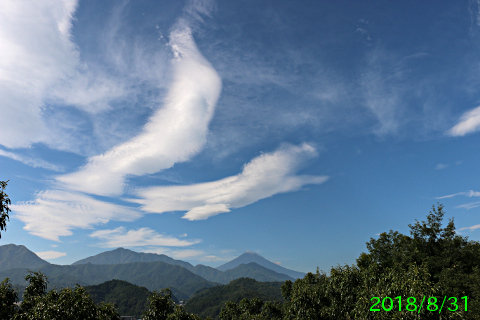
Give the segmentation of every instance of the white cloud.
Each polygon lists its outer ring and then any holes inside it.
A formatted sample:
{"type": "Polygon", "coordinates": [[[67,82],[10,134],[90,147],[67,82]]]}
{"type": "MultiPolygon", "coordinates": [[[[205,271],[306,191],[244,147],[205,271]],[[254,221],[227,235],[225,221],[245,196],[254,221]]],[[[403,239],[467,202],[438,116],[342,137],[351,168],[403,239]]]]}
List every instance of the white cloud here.
{"type": "MultiPolygon", "coordinates": [[[[139,83],[138,79],[131,80],[139,74],[147,74],[139,69],[132,75],[124,70],[114,70],[123,77],[114,76],[97,65],[81,60],[79,50],[71,34],[72,22],[77,5],[77,0],[48,0],[42,1],[20,0],[0,1],[0,42],[2,46],[0,53],[0,111],[3,115],[0,119],[0,144],[10,148],[27,147],[34,143],[42,142],[55,149],[79,152],[77,144],[81,138],[75,137],[63,127],[65,123],[51,123],[47,121],[52,112],[57,117],[58,105],[71,106],[92,114],[96,114],[111,109],[110,103],[130,94],[134,83],[139,83]]],[[[133,68],[140,67],[136,59],[133,68]]],[[[149,62],[153,59],[142,59],[149,62]]]]}
{"type": "Polygon", "coordinates": [[[52,251],[45,251],[41,252],[35,252],[35,254],[41,258],[46,260],[55,259],[66,255],[68,254],[64,252],[52,251]]]}
{"type": "Polygon", "coordinates": [[[474,225],[469,227],[465,227],[458,229],[458,231],[469,230],[469,231],[473,231],[480,228],[480,224],[476,224],[478,225],[474,225]]]}
{"type": "Polygon", "coordinates": [[[46,169],[59,172],[64,171],[64,168],[47,162],[41,159],[37,159],[23,156],[15,153],[10,152],[0,149],[0,156],[4,156],[23,163],[27,165],[32,167],[37,168],[37,167],[46,169]]]}
{"type": "Polygon", "coordinates": [[[203,220],[220,213],[227,212],[232,208],[243,207],[262,199],[270,197],[276,194],[295,191],[308,184],[319,184],[325,182],[329,177],[322,176],[294,175],[303,161],[317,156],[316,149],[306,143],[299,146],[285,145],[274,152],[260,155],[244,166],[240,174],[216,181],[184,186],[155,187],[140,189],[136,192],[140,199],[129,200],[141,204],[141,209],[147,212],[160,213],[171,211],[189,211],[182,217],[189,220],[203,220]]]}
{"type": "Polygon", "coordinates": [[[0,110],[2,114],[0,118],[0,144],[10,148],[25,147],[34,142],[45,140],[46,128],[41,118],[41,109],[43,105],[43,99],[49,87],[56,81],[67,76],[73,72],[77,58],[76,50],[70,39],[69,31],[71,18],[76,6],[76,1],[54,1],[50,0],[42,1],[14,0],[14,1],[0,1],[0,42],[2,46],[0,53],[0,110]]]}
{"type": "Polygon", "coordinates": [[[99,224],[104,224],[111,220],[122,221],[132,221],[142,216],[142,214],[133,208],[100,201],[86,195],[72,192],[53,190],[48,190],[37,193],[35,200],[11,205],[11,209],[15,214],[15,218],[25,223],[24,229],[32,234],[49,240],[60,241],[58,237],[72,235],[71,229],[78,228],[87,229],[99,224]]]}
{"type": "Polygon", "coordinates": [[[480,130],[480,106],[475,108],[464,113],[460,118],[459,122],[446,133],[452,136],[463,136],[467,134],[475,132],[480,130]]]}
{"type": "Polygon", "coordinates": [[[123,227],[119,227],[115,229],[105,230],[99,230],[92,233],[89,237],[105,240],[99,246],[111,248],[124,247],[158,246],[179,247],[189,246],[201,242],[197,240],[192,241],[182,240],[172,237],[163,235],[158,233],[154,230],[149,228],[142,228],[135,230],[127,230],[123,227]]]}
{"type": "Polygon", "coordinates": [[[221,90],[221,81],[218,75],[207,60],[201,55],[195,44],[190,30],[187,26],[173,30],[170,35],[170,45],[175,56],[173,63],[174,72],[173,81],[165,101],[165,105],[154,113],[143,129],[142,133],[130,140],[115,147],[106,153],[90,158],[87,165],[77,172],[56,178],[69,189],[101,195],[122,195],[126,174],[141,175],[154,173],[173,166],[177,162],[186,161],[199,152],[205,143],[208,130],[208,125],[213,115],[215,106],[221,90]]]}

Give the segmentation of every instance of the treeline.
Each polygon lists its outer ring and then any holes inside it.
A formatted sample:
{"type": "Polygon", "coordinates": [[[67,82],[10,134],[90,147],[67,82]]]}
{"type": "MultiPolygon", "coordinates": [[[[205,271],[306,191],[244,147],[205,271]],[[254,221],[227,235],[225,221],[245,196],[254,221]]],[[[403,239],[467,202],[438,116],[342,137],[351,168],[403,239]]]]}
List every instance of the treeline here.
{"type": "MultiPolygon", "coordinates": [[[[192,312],[201,313],[198,308],[208,308],[209,301],[213,305],[220,304],[220,313],[217,309],[208,311],[210,316],[221,320],[254,319],[325,319],[329,320],[346,319],[480,319],[480,244],[456,233],[453,218],[443,227],[444,210],[442,205],[433,208],[425,221],[417,221],[410,226],[410,235],[405,235],[395,231],[385,232],[367,242],[367,253],[362,253],[353,266],[338,266],[331,269],[329,275],[323,272],[309,273],[302,279],[287,281],[281,285],[281,300],[268,295],[252,297],[250,290],[244,290],[248,297],[239,301],[240,296],[234,294],[227,303],[221,298],[221,294],[231,294],[220,287],[196,292],[197,305],[193,296],[191,307],[184,308],[174,303],[170,291],[156,292],[150,296],[144,319],[203,319],[192,312]]],[[[18,297],[7,280],[0,285],[0,319],[118,319],[118,312],[113,304],[95,304],[82,287],[46,292],[43,275],[34,273],[26,277],[30,283],[25,290],[23,303],[18,307],[15,303],[18,297]]],[[[229,288],[250,288],[249,280],[242,279],[229,288]]]]}

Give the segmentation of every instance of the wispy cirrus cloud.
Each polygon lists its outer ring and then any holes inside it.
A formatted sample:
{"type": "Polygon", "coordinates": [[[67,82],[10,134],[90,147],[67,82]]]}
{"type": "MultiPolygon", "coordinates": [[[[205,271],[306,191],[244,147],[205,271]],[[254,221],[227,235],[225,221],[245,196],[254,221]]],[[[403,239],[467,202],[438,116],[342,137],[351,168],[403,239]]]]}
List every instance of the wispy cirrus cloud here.
{"type": "Polygon", "coordinates": [[[71,41],[69,32],[71,17],[76,8],[76,1],[44,1],[40,2],[22,1],[1,1],[0,6],[0,40],[2,47],[0,54],[0,109],[2,113],[0,120],[0,144],[10,148],[26,147],[35,142],[46,140],[46,128],[41,118],[41,110],[47,90],[54,82],[72,73],[75,67],[77,56],[75,47],[71,41]]]}
{"type": "Polygon", "coordinates": [[[475,108],[464,113],[460,118],[457,124],[447,131],[447,134],[453,136],[463,136],[480,130],[480,106],[475,108]]]}
{"type": "Polygon", "coordinates": [[[187,211],[183,218],[190,220],[203,220],[221,213],[229,212],[231,208],[240,208],[279,193],[295,191],[308,184],[320,184],[326,181],[329,177],[323,176],[295,175],[304,161],[317,155],[315,148],[308,144],[303,144],[299,146],[285,145],[274,152],[260,155],[244,166],[240,174],[216,181],[184,186],[155,187],[140,189],[136,192],[139,199],[131,199],[130,201],[141,204],[141,210],[153,213],[161,213],[171,211],[187,211]]]}
{"type": "Polygon", "coordinates": [[[468,203],[456,206],[456,208],[461,208],[469,210],[475,208],[480,207],[480,202],[470,202],[472,203],[468,203]]]}
{"type": "Polygon", "coordinates": [[[45,122],[44,112],[57,104],[68,105],[93,114],[109,109],[111,101],[125,96],[129,91],[122,80],[111,77],[98,70],[93,70],[80,60],[80,53],[71,33],[73,19],[78,4],[76,0],[46,1],[36,2],[21,0],[19,1],[1,1],[0,6],[0,40],[2,47],[0,54],[0,110],[2,114],[0,121],[0,144],[10,148],[27,147],[34,143],[43,142],[53,149],[76,150],[76,146],[63,143],[67,138],[66,131],[53,128],[45,122]]]}
{"type": "Polygon", "coordinates": [[[24,229],[32,234],[49,240],[58,241],[60,236],[68,236],[73,234],[71,230],[79,228],[88,229],[100,224],[105,224],[111,220],[122,221],[132,221],[141,217],[142,213],[130,207],[115,204],[95,199],[84,194],[67,191],[53,190],[48,190],[37,193],[35,201],[21,202],[10,206],[12,210],[15,214],[15,218],[25,223],[24,229]]]}
{"type": "MultiPolygon", "coordinates": [[[[470,191],[461,192],[443,196],[439,197],[436,197],[436,199],[446,199],[455,197],[459,196],[472,197],[480,197],[480,192],[472,190],[468,190],[470,191]]],[[[472,202],[459,205],[454,208],[460,208],[469,210],[475,208],[480,207],[480,202],[476,201],[478,202],[472,202]]]]}
{"type": "Polygon", "coordinates": [[[462,195],[464,196],[471,197],[480,197],[480,193],[479,191],[469,190],[470,191],[461,192],[448,195],[437,197],[435,198],[438,199],[450,198],[462,195]]]}
{"type": "Polygon", "coordinates": [[[171,167],[177,162],[184,162],[200,151],[206,140],[208,125],[213,115],[215,106],[221,90],[221,79],[210,64],[201,54],[196,47],[190,28],[183,23],[173,30],[170,35],[170,46],[174,54],[173,67],[174,72],[173,79],[163,107],[158,109],[151,117],[140,134],[130,140],[115,147],[103,154],[90,158],[85,166],[77,172],[57,177],[57,180],[69,189],[101,195],[120,195],[123,191],[126,175],[142,175],[154,173],[171,167]]]}
{"type": "Polygon", "coordinates": [[[55,165],[45,161],[41,159],[33,158],[20,155],[16,153],[10,152],[0,149],[0,156],[7,157],[25,164],[32,167],[37,168],[42,168],[58,172],[62,172],[66,170],[61,166],[55,165]]]}
{"type": "Polygon", "coordinates": [[[119,227],[115,229],[93,231],[90,235],[90,237],[98,239],[104,242],[99,243],[100,246],[109,248],[126,247],[160,246],[161,247],[181,247],[190,246],[199,243],[199,240],[181,240],[177,238],[157,233],[155,230],[146,227],[127,231],[125,227],[119,227]]]}
{"type": "Polygon", "coordinates": [[[362,74],[359,82],[365,105],[377,119],[377,126],[373,129],[374,133],[380,136],[397,133],[401,124],[401,112],[403,108],[403,98],[406,88],[402,83],[402,76],[401,67],[385,52],[381,48],[377,48],[368,55],[367,63],[367,67],[362,74]]]}

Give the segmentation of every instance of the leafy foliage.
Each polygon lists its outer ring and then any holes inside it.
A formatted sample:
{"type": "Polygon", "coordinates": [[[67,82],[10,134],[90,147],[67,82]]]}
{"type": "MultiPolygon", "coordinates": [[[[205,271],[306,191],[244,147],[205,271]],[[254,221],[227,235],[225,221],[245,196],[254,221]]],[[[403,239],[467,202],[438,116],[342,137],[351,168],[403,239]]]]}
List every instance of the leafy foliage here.
{"type": "Polygon", "coordinates": [[[0,304],[3,306],[0,312],[2,319],[25,320],[36,320],[40,319],[61,320],[119,320],[120,318],[114,306],[108,304],[96,305],[83,287],[77,286],[73,289],[69,288],[58,290],[51,290],[47,292],[47,279],[44,274],[37,272],[32,272],[24,278],[29,282],[23,296],[23,301],[18,309],[15,304],[17,297],[8,280],[3,281],[0,287],[1,299],[0,304]]]}
{"type": "Polygon", "coordinates": [[[282,306],[279,302],[271,302],[269,301],[265,302],[258,298],[254,298],[250,299],[246,298],[237,303],[233,302],[227,302],[225,307],[221,311],[219,319],[224,320],[234,320],[241,319],[239,320],[254,319],[260,320],[275,319],[283,319],[283,315],[282,306]]]}
{"type": "MultiPolygon", "coordinates": [[[[6,230],[6,223],[9,219],[9,214],[10,210],[9,206],[11,203],[9,196],[5,193],[5,189],[9,181],[9,180],[5,181],[0,181],[0,231],[6,230]]],[[[1,237],[1,231],[0,233],[0,239],[1,237]]]]}
{"type": "Polygon", "coordinates": [[[147,310],[144,314],[144,320],[164,320],[168,319],[175,320],[200,320],[201,318],[196,315],[186,312],[184,308],[180,306],[175,304],[171,298],[171,292],[169,289],[165,289],[159,292],[155,291],[149,298],[149,305],[147,310]]]}
{"type": "Polygon", "coordinates": [[[0,319],[10,319],[15,314],[16,308],[15,302],[17,302],[18,296],[7,277],[0,285],[0,319]]]}

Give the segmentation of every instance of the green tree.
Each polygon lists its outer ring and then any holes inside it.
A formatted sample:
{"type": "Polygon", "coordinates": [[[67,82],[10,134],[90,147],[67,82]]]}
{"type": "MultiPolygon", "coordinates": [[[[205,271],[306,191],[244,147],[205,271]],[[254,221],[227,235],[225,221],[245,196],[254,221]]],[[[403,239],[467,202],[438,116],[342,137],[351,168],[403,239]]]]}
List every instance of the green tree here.
{"type": "MultiPolygon", "coordinates": [[[[0,181],[0,231],[6,230],[6,223],[9,219],[9,212],[11,211],[9,208],[10,203],[11,205],[11,201],[8,196],[5,192],[5,189],[9,180],[5,181],[0,181]]],[[[1,237],[1,231],[0,233],[0,239],[1,237]]]]}
{"type": "Polygon", "coordinates": [[[16,292],[9,281],[9,278],[6,278],[0,285],[0,319],[11,319],[15,313],[17,308],[15,304],[18,300],[18,296],[16,292]]]}
{"type": "Polygon", "coordinates": [[[149,305],[147,310],[144,314],[144,320],[202,320],[199,316],[186,312],[184,308],[175,304],[172,299],[172,294],[170,289],[165,289],[159,292],[154,291],[148,299],[149,301],[149,305]]]}
{"type": "Polygon", "coordinates": [[[221,311],[219,317],[220,320],[258,320],[283,319],[283,307],[281,303],[277,302],[264,301],[258,298],[251,298],[253,299],[243,298],[239,303],[231,302],[227,302],[225,306],[221,311]]]}

